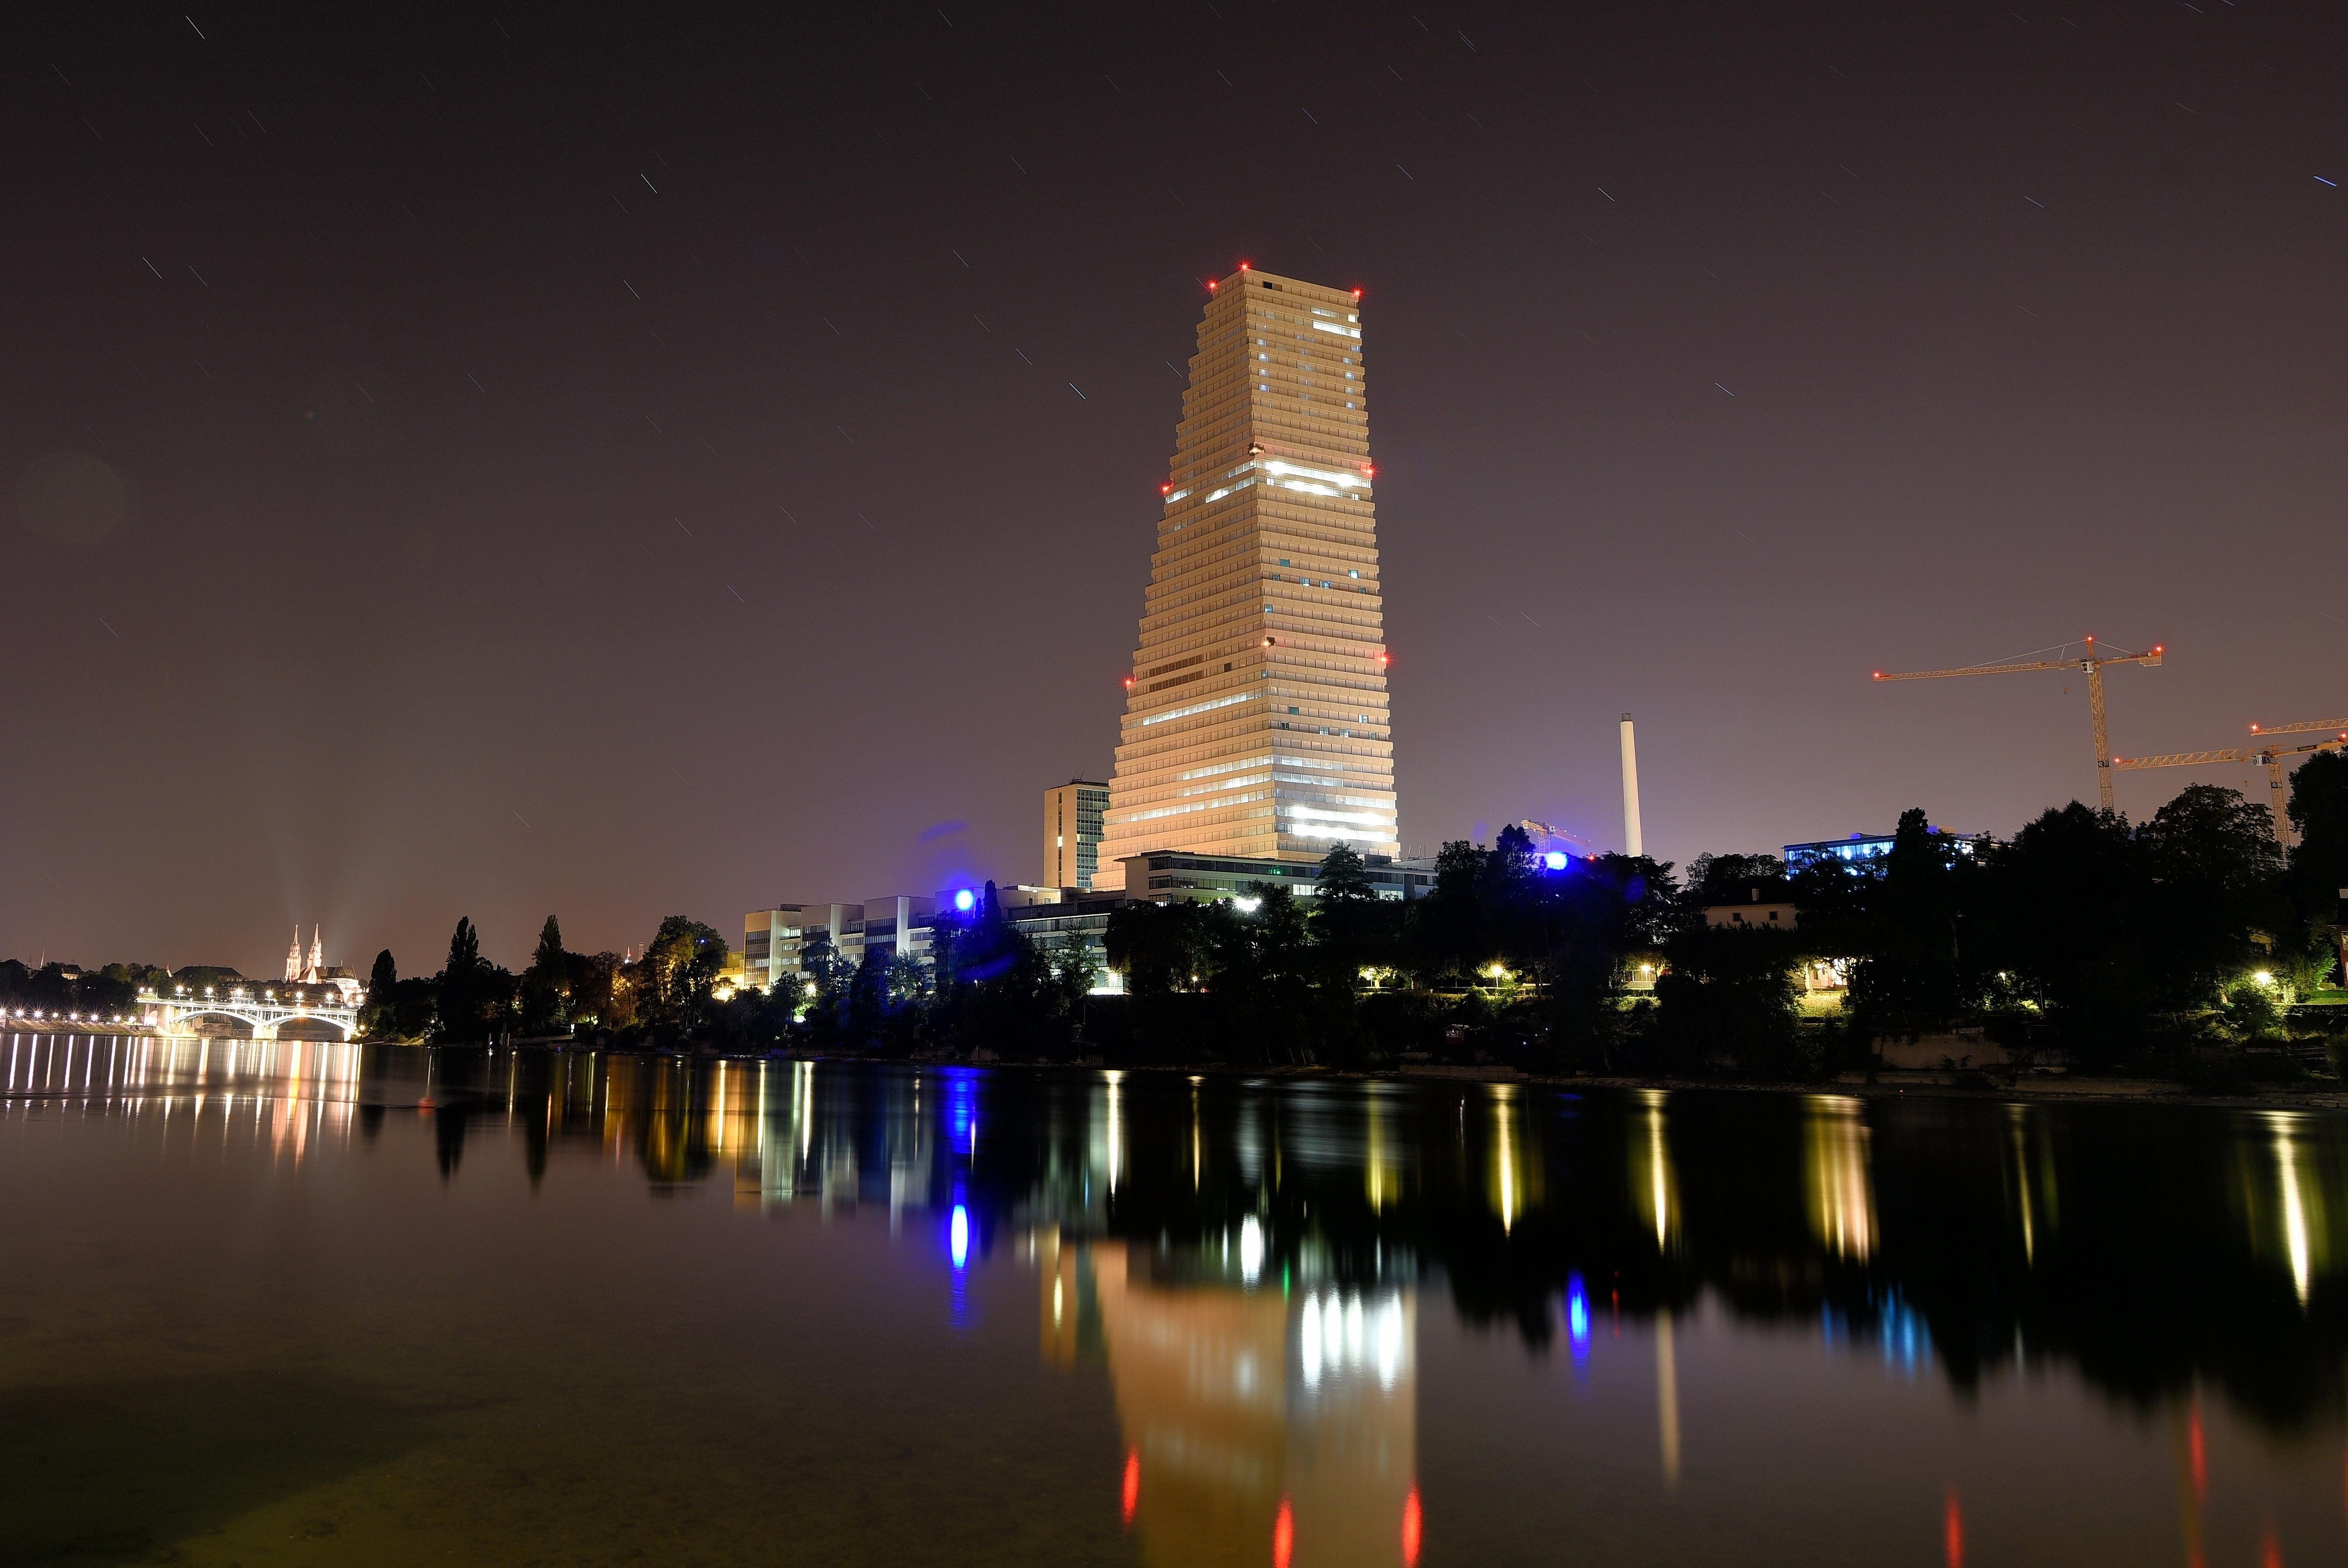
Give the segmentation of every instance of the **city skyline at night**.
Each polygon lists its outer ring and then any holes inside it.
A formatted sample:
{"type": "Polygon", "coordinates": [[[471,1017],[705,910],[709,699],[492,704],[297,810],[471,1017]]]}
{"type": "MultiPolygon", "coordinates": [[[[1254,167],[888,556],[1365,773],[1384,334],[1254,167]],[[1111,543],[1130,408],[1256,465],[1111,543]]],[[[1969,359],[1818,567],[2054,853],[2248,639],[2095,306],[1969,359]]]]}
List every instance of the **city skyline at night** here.
{"type": "MultiPolygon", "coordinates": [[[[551,6],[414,17],[54,12],[28,20],[15,116],[23,195],[0,250],[22,299],[0,387],[0,533],[10,552],[0,728],[18,758],[0,851],[0,953],[274,968],[290,923],[323,921],[360,966],[381,946],[426,963],[468,913],[499,962],[518,963],[551,909],[585,948],[624,950],[672,912],[717,918],[804,889],[931,888],[1033,876],[1037,787],[1109,776],[1169,453],[1208,285],[1237,266],[1365,289],[1376,328],[1378,595],[1407,852],[1532,817],[1611,848],[1619,839],[1618,715],[1638,713],[1646,846],[1664,861],[1884,830],[1910,805],[1956,830],[2003,832],[2096,786],[2076,679],[1869,684],[1869,672],[1965,666],[2083,637],[2168,653],[2111,683],[2110,747],[2128,758],[2240,745],[2249,726],[2332,715],[2344,626],[2322,589],[2347,485],[2336,459],[2348,131],[2326,62],[2348,51],[2339,14],[2111,5],[2041,16],[1986,5],[1897,16],[1838,5],[1732,18],[1670,5],[1620,14],[880,11],[813,19],[695,9],[660,20],[551,6]]],[[[2188,780],[2264,789],[2253,764],[2117,777],[2117,806],[2140,821],[2188,780]]]]}

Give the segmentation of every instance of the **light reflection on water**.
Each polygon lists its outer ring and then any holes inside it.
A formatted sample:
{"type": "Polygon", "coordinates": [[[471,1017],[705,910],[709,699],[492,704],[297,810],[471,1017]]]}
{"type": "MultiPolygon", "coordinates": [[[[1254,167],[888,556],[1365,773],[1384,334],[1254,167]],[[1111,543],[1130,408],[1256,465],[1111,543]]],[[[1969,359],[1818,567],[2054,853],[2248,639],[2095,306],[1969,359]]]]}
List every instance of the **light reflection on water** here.
{"type": "Polygon", "coordinates": [[[761,1561],[776,1530],[837,1562],[1133,1561],[1157,1564],[1552,1561],[2254,1561],[2348,1545],[2342,1449],[2348,1326],[2336,1265],[2348,1140],[2329,1115],[1690,1093],[1562,1094],[1536,1084],[1373,1084],[369,1047],[326,1043],[6,1036],[0,1181],[46,1194],[40,1219],[0,1218],[0,1429],[68,1434],[0,1439],[0,1560],[125,1561],[174,1550],[190,1561],[539,1560],[551,1487],[648,1497],[626,1540],[585,1529],[552,1555],[583,1563],[687,1540],[706,1561],[761,1561]],[[387,1447],[344,1434],[349,1465],[258,1460],[108,1536],[5,1464],[50,1442],[116,1461],[161,1430],[230,1460],[272,1424],[188,1380],[300,1376],[273,1406],[344,1413],[387,1447]],[[878,1486],[901,1501],[858,1512],[837,1501],[878,1486]]]}

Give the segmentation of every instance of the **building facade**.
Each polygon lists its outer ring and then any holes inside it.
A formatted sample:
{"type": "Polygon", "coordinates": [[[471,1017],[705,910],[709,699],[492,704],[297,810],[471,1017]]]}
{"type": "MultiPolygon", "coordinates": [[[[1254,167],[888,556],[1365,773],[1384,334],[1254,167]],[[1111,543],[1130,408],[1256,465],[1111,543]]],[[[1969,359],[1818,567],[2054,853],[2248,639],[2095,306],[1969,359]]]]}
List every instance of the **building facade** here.
{"type": "Polygon", "coordinates": [[[747,913],[743,948],[743,986],[769,991],[779,981],[801,984],[808,952],[824,946],[851,965],[860,961],[863,948],[864,906],[860,903],[784,903],[747,913]]]}
{"type": "MultiPolygon", "coordinates": [[[[1317,896],[1319,865],[1309,861],[1243,859],[1175,851],[1157,851],[1128,857],[1121,862],[1123,896],[1129,900],[1152,903],[1213,902],[1248,898],[1263,886],[1285,888],[1303,899],[1317,896]]],[[[1433,861],[1395,861],[1384,856],[1366,856],[1365,877],[1378,898],[1413,901],[1432,892],[1437,875],[1433,861]]]]}
{"type": "MultiPolygon", "coordinates": [[[[1856,864],[1873,861],[1890,854],[1896,839],[1892,833],[1853,833],[1846,839],[1785,844],[1783,860],[1788,872],[1797,872],[1819,861],[1831,859],[1856,864]]],[[[1989,844],[1989,833],[1951,834],[1936,826],[1928,828],[1929,833],[1946,837],[1954,853],[1972,857],[1989,844]]]]}
{"type": "Polygon", "coordinates": [[[1109,800],[1109,786],[1095,781],[1075,779],[1045,791],[1044,829],[1045,869],[1042,885],[1092,891],[1098,869],[1104,821],[1109,800]]]}
{"type": "Polygon", "coordinates": [[[1316,861],[1342,841],[1366,853],[1399,853],[1359,293],[1242,269],[1216,284],[1198,332],[1128,692],[1095,884],[1117,888],[1125,859],[1159,849],[1276,861],[1316,861]]]}

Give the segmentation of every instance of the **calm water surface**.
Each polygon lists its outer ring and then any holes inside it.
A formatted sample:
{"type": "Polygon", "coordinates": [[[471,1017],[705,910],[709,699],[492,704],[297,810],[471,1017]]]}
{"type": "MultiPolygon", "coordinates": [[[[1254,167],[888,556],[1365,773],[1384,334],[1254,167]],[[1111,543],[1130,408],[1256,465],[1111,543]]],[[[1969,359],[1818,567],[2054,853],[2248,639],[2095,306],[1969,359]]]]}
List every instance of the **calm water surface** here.
{"type": "Polygon", "coordinates": [[[2332,1563],[2348,1553],[2343,1369],[2348,1363],[2348,1121],[2296,1113],[1725,1094],[1564,1095],[1544,1087],[1195,1080],[1175,1074],[1043,1073],[21,1035],[0,1040],[0,1562],[230,1564],[595,1563],[1696,1564],[2332,1563]]]}

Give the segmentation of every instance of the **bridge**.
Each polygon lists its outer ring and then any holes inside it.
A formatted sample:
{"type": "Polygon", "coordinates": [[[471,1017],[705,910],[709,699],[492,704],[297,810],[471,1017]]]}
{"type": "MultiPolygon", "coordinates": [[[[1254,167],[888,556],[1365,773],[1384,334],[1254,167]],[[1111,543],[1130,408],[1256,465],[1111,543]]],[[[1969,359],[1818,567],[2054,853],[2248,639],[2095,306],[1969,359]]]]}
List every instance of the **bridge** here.
{"type": "Polygon", "coordinates": [[[347,1040],[355,1034],[357,1005],[348,992],[328,992],[335,1000],[306,996],[290,990],[281,995],[278,991],[235,987],[226,996],[181,995],[167,996],[149,991],[139,994],[139,1006],[144,1020],[159,1036],[191,1036],[191,1021],[203,1016],[239,1020],[251,1026],[254,1039],[276,1040],[283,1025],[296,1020],[319,1022],[335,1027],[339,1039],[347,1040]]]}

